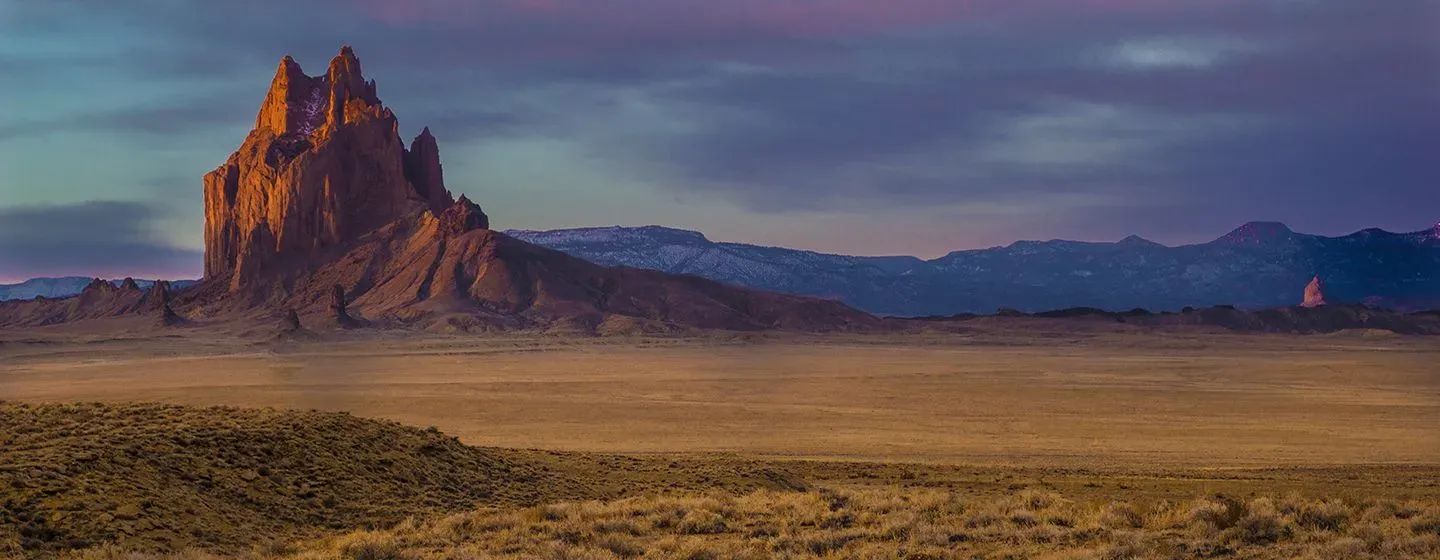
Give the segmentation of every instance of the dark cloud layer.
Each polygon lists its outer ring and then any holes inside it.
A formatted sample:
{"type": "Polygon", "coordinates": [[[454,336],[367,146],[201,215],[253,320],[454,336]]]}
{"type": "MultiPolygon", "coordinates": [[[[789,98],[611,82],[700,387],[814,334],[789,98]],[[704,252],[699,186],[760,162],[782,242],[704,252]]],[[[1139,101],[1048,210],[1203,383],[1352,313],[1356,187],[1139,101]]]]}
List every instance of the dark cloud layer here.
{"type": "MultiPolygon", "coordinates": [[[[1014,229],[1002,208],[1023,208],[1075,238],[1117,238],[1133,232],[1176,240],[1206,239],[1251,219],[1281,219],[1303,230],[1340,231],[1368,226],[1417,228],[1440,217],[1440,33],[1440,0],[1260,0],[832,0],[808,3],[771,0],[332,0],[194,4],[181,0],[58,0],[20,5],[0,30],[64,35],[102,22],[147,35],[115,53],[53,53],[40,58],[0,54],[0,68],[30,76],[83,73],[108,64],[122,66],[137,81],[206,86],[185,97],[103,107],[48,126],[51,130],[80,128],[180,142],[218,126],[247,126],[278,57],[292,53],[314,73],[342,42],[353,44],[410,133],[429,124],[452,151],[458,143],[481,149],[523,139],[561,141],[637,182],[663,186],[677,196],[720,196],[753,213],[856,212],[955,207],[956,214],[1014,229]]],[[[0,117],[0,142],[17,140],[25,123],[0,117]]]]}
{"type": "Polygon", "coordinates": [[[155,239],[149,223],[160,214],[149,205],[131,202],[96,201],[69,205],[51,206],[13,207],[0,209],[0,279],[39,276],[90,275],[98,276],[157,275],[164,277],[192,277],[201,255],[196,251],[177,248],[155,239]]]}

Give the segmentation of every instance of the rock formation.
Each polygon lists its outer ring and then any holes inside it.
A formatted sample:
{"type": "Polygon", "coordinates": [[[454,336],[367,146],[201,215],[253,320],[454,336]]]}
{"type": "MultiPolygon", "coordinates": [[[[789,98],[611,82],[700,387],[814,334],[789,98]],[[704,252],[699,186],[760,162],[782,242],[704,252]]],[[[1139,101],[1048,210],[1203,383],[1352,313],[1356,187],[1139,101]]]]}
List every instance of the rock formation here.
{"type": "Polygon", "coordinates": [[[157,322],[161,326],[176,326],[184,323],[183,318],[178,315],[173,309],[169,303],[165,303],[162,307],[157,322]]]}
{"type": "Polygon", "coordinates": [[[1305,287],[1303,301],[1300,307],[1313,308],[1326,305],[1323,292],[1323,283],[1319,277],[1315,276],[1309,284],[1305,287]]]}
{"type": "Polygon", "coordinates": [[[466,196],[462,196],[439,214],[439,229],[442,234],[450,236],[459,235],[465,232],[477,229],[489,229],[488,217],[481,210],[479,206],[469,200],[466,196]]]}
{"type": "Polygon", "coordinates": [[[169,282],[156,280],[140,301],[140,308],[145,309],[158,309],[157,325],[162,326],[175,326],[185,323],[184,319],[174,311],[170,303],[169,288],[169,282]]]}
{"type": "Polygon", "coordinates": [[[337,325],[344,327],[356,326],[358,322],[348,314],[345,289],[342,285],[337,284],[332,287],[331,296],[330,309],[331,317],[335,320],[337,325]]]}
{"type": "Polygon", "coordinates": [[[290,56],[282,60],[250,134],[226,163],[205,177],[205,278],[229,280],[232,292],[276,269],[305,265],[331,247],[343,245],[373,230],[424,209],[438,211],[452,204],[449,192],[444,190],[437,143],[427,128],[412,143],[413,152],[406,150],[399,136],[396,116],[380,102],[374,81],[365,81],[359,60],[349,47],[344,47],[323,76],[309,77],[290,56]]]}
{"type": "Polygon", "coordinates": [[[170,303],[170,286],[168,282],[157,280],[150,286],[142,300],[142,304],[148,309],[159,309],[170,303]]]}
{"type": "Polygon", "coordinates": [[[404,155],[404,166],[405,174],[419,195],[426,200],[432,211],[440,212],[454,202],[444,184],[437,139],[431,134],[429,127],[425,127],[412,142],[409,149],[404,155]]]}
{"type": "MultiPolygon", "coordinates": [[[[300,331],[299,317],[329,312],[337,327],[368,325],[480,332],[514,328],[615,333],[710,329],[860,330],[877,328],[885,322],[837,302],[744,289],[697,277],[598,265],[495,232],[483,210],[466,196],[454,200],[445,188],[436,138],[425,128],[406,149],[398,135],[396,115],[382,105],[374,82],[365,80],[356,56],[347,46],[322,76],[308,77],[290,57],[282,60],[251,132],[226,163],[205,177],[205,279],[168,302],[192,320],[249,320],[266,316],[256,310],[284,310],[282,325],[286,332],[300,331]]],[[[62,305],[0,307],[0,324],[35,324],[138,310],[141,293],[121,298],[101,294],[120,290],[102,282],[82,314],[62,305]]]]}
{"type": "Polygon", "coordinates": [[[290,332],[299,331],[302,327],[300,319],[295,309],[288,309],[281,322],[281,328],[282,332],[290,332]]]}

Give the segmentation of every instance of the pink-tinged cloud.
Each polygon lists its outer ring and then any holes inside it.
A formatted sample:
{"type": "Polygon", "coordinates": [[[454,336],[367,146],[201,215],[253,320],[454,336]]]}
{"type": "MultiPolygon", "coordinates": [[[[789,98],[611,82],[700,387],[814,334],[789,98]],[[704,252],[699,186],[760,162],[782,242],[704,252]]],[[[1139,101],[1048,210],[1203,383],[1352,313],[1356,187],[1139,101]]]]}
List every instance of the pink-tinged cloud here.
{"type": "Polygon", "coordinates": [[[485,28],[520,21],[565,26],[593,26],[641,36],[689,33],[705,36],[728,32],[765,35],[818,37],[871,34],[976,21],[1018,21],[1051,20],[1075,13],[1116,13],[1182,10],[1228,4],[1235,0],[723,0],[360,0],[367,14],[383,22],[395,24],[437,24],[485,28]]]}

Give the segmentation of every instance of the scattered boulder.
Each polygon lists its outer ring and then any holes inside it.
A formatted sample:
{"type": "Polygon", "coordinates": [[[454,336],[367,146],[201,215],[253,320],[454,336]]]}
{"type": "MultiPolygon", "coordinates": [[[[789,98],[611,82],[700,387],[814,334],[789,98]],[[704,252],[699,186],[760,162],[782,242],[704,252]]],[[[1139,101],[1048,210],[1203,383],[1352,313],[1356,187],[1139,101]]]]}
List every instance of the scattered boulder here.
{"type": "Polygon", "coordinates": [[[1304,291],[1303,301],[1300,307],[1311,308],[1319,307],[1326,305],[1323,292],[1323,283],[1317,274],[1307,286],[1304,291]]]}

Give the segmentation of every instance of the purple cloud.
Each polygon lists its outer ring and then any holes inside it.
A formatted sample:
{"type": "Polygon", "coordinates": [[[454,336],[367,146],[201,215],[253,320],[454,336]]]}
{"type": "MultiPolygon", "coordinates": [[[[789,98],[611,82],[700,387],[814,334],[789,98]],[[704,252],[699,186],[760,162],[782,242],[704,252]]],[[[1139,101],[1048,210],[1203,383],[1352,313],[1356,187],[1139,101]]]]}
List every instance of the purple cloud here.
{"type": "MultiPolygon", "coordinates": [[[[335,0],[216,3],[201,10],[172,10],[164,0],[27,2],[0,25],[0,36],[45,37],[36,44],[65,46],[27,56],[0,54],[0,65],[37,89],[95,72],[114,71],[105,95],[58,114],[63,132],[103,131],[196,150],[187,164],[199,169],[219,162],[239,140],[223,127],[247,127],[279,56],[291,54],[316,73],[341,44],[351,43],[410,133],[427,124],[440,136],[452,184],[482,201],[507,194],[486,191],[506,171],[465,166],[492,153],[519,154],[560,181],[601,175],[619,184],[644,185],[627,204],[641,209],[658,197],[737,205],[736,223],[760,213],[795,216],[867,214],[947,216],[1000,237],[1048,235],[1111,240],[1134,232],[1172,242],[1205,239],[1251,219],[1281,219],[1300,229],[1336,233],[1372,225],[1407,230],[1435,221],[1440,170],[1431,153],[1440,142],[1440,3],[1432,0],[1347,1],[799,0],[419,1],[335,0]],[[1010,223],[1013,209],[1024,209],[1054,229],[1038,232],[1010,223]],[[66,37],[114,37],[117,46],[81,52],[66,37]]],[[[0,115],[0,140],[14,144],[33,128],[28,110],[0,115]]],[[[893,252],[948,225],[927,222],[907,240],[901,223],[893,252]]],[[[135,165],[174,165],[147,152],[135,155],[135,165]]],[[[497,203],[512,208],[533,203],[519,198],[497,203]]]]}

